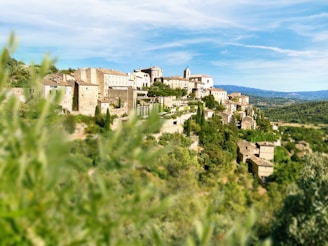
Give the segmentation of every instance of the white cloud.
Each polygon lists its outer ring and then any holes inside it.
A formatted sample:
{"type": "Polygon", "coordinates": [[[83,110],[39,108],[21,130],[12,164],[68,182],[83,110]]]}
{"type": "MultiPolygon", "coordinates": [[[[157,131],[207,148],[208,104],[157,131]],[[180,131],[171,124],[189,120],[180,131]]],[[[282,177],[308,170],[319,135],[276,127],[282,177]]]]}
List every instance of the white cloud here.
{"type": "Polygon", "coordinates": [[[277,47],[268,46],[258,45],[254,45],[236,44],[231,44],[233,45],[240,46],[248,48],[260,49],[273,51],[277,53],[283,54],[289,56],[300,56],[304,57],[313,56],[319,52],[309,50],[307,51],[301,51],[288,49],[284,49],[277,47]]]}

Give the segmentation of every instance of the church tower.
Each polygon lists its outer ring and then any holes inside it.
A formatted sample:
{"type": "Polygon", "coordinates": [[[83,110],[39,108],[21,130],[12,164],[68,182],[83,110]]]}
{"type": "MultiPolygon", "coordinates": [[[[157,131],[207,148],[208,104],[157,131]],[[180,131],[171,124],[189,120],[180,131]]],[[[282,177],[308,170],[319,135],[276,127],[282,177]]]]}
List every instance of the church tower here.
{"type": "Polygon", "coordinates": [[[189,80],[191,73],[191,72],[188,66],[184,69],[184,77],[183,75],[184,78],[189,80]]]}

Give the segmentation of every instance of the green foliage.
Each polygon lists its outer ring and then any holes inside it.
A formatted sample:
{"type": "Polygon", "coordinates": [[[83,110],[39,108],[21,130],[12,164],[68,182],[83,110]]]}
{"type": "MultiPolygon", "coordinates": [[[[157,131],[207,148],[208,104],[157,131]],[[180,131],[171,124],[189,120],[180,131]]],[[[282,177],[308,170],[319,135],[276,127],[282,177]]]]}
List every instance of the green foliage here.
{"type": "Polygon", "coordinates": [[[108,107],[106,111],[105,122],[104,127],[106,131],[107,129],[107,132],[110,128],[111,118],[110,113],[108,107]]]}
{"type": "Polygon", "coordinates": [[[215,109],[219,104],[215,99],[213,95],[208,95],[210,96],[206,96],[202,98],[202,100],[205,104],[206,107],[211,109],[215,109]]]}
{"type": "Polygon", "coordinates": [[[277,215],[273,230],[273,237],[275,245],[325,245],[328,241],[328,213],[327,209],[328,203],[327,197],[328,189],[328,161],[327,157],[316,155],[307,158],[305,167],[296,181],[296,187],[290,191],[290,194],[286,197],[282,208],[277,215]]]}
{"type": "Polygon", "coordinates": [[[237,146],[238,134],[237,130],[235,126],[227,125],[223,125],[220,118],[217,116],[213,116],[205,125],[201,127],[201,130],[199,134],[199,141],[204,149],[202,153],[202,160],[205,166],[209,167],[213,170],[219,167],[224,168],[237,158],[237,146]]]}
{"type": "MultiPolygon", "coordinates": [[[[304,141],[309,143],[313,151],[318,152],[324,153],[328,153],[328,146],[327,144],[328,142],[326,138],[326,133],[323,131],[319,129],[310,128],[296,127],[281,127],[281,129],[280,129],[283,133],[283,139],[292,139],[296,141],[297,142],[304,141]]],[[[287,148],[293,148],[291,143],[288,143],[289,147],[287,148]]],[[[294,149],[295,151],[295,146],[294,149]]]]}
{"type": "Polygon", "coordinates": [[[275,108],[277,109],[281,107],[286,106],[292,105],[298,103],[303,103],[306,101],[300,99],[294,98],[272,97],[272,95],[262,96],[257,96],[249,94],[248,94],[250,102],[253,105],[257,108],[258,108],[266,112],[266,109],[270,109],[275,108]]]}
{"type": "Polygon", "coordinates": [[[63,123],[65,130],[69,133],[73,133],[75,130],[76,125],[75,118],[74,116],[70,114],[66,114],[64,117],[63,123]]]}
{"type": "Polygon", "coordinates": [[[100,108],[98,105],[95,107],[95,115],[93,116],[98,117],[101,115],[100,108]]]}
{"type": "Polygon", "coordinates": [[[148,88],[148,96],[152,97],[155,96],[174,96],[181,97],[186,95],[187,93],[188,92],[184,89],[179,88],[173,89],[161,82],[157,81],[156,80],[152,86],[148,88]]]}
{"type": "MultiPolygon", "coordinates": [[[[8,87],[26,87],[29,85],[29,81],[34,78],[32,74],[33,73],[39,73],[40,71],[39,71],[41,66],[39,65],[33,65],[33,64],[29,66],[24,64],[23,62],[18,61],[14,58],[10,56],[8,56],[4,65],[7,71],[8,75],[7,83],[8,87]]],[[[40,73],[44,76],[45,75],[51,73],[53,74],[58,72],[59,71],[53,64],[49,66],[49,67],[45,74],[40,73]]]]}
{"type": "Polygon", "coordinates": [[[281,146],[275,146],[274,153],[274,163],[288,163],[290,160],[289,153],[287,149],[281,146]]]}
{"type": "Polygon", "coordinates": [[[60,70],[61,73],[66,74],[73,74],[75,71],[75,69],[71,68],[66,69],[60,70]]]}
{"type": "Polygon", "coordinates": [[[187,137],[190,137],[191,135],[191,120],[189,117],[189,119],[185,121],[184,126],[184,130],[187,137]]]}
{"type": "Polygon", "coordinates": [[[279,139],[279,134],[275,132],[269,131],[271,132],[267,132],[256,130],[240,130],[240,132],[239,136],[244,139],[251,142],[259,142],[266,141],[273,142],[279,139]]]}
{"type": "Polygon", "coordinates": [[[280,107],[275,108],[265,109],[265,114],[269,117],[271,121],[281,121],[295,123],[310,124],[308,123],[317,124],[328,124],[328,101],[320,101],[318,102],[310,102],[293,104],[288,106],[280,107]]]}
{"type": "Polygon", "coordinates": [[[264,132],[271,132],[272,130],[271,124],[269,119],[265,117],[264,112],[258,109],[255,109],[255,117],[258,129],[264,132]]]}

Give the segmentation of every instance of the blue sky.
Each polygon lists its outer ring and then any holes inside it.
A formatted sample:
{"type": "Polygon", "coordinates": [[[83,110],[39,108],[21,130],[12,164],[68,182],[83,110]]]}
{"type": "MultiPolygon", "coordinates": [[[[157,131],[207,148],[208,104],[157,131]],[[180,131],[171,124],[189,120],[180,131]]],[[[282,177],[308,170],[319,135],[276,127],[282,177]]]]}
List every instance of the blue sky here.
{"type": "Polygon", "coordinates": [[[99,67],[116,69],[125,72],[131,72],[135,69],[149,67],[155,65],[160,66],[164,71],[164,76],[182,75],[184,67],[189,66],[193,74],[203,73],[212,76],[216,85],[226,84],[280,91],[305,91],[328,90],[328,0],[276,0],[272,1],[256,0],[167,0],[163,1],[147,0],[27,0],[7,0],[0,2],[0,44],[5,44],[11,31],[14,31],[18,40],[18,47],[13,57],[28,63],[32,61],[38,63],[45,53],[50,53],[51,57],[57,58],[56,67],[61,68],[99,67]]]}

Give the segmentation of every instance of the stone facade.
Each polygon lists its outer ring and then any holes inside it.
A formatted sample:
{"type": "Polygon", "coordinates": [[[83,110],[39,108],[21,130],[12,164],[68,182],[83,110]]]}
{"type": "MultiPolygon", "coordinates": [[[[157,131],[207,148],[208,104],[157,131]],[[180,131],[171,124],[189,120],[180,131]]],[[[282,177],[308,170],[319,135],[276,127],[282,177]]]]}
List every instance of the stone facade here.
{"type": "Polygon", "coordinates": [[[60,74],[56,74],[54,75],[50,75],[46,76],[42,81],[41,79],[41,92],[43,97],[47,98],[52,94],[61,92],[62,94],[61,100],[59,104],[62,106],[63,110],[70,111],[72,111],[73,95],[74,82],[71,80],[64,80],[67,79],[67,75],[60,74]]]}
{"type": "Polygon", "coordinates": [[[222,123],[225,124],[227,124],[231,122],[232,118],[233,115],[229,113],[225,112],[220,112],[219,115],[222,119],[222,123]]]}
{"type": "Polygon", "coordinates": [[[156,66],[153,66],[153,67],[141,69],[139,70],[148,74],[149,74],[150,78],[151,85],[153,84],[156,78],[160,78],[163,77],[163,71],[160,67],[156,66]]]}
{"type": "Polygon", "coordinates": [[[251,165],[252,173],[257,176],[257,177],[260,182],[260,183],[264,184],[267,182],[267,178],[274,172],[274,165],[270,162],[266,160],[264,160],[255,156],[252,156],[252,157],[248,159],[248,163],[251,165]]]}
{"type": "Polygon", "coordinates": [[[89,83],[87,83],[80,81],[76,81],[74,85],[73,107],[73,111],[78,111],[82,114],[89,115],[94,115],[95,109],[98,103],[98,85],[89,83]]]}
{"type": "Polygon", "coordinates": [[[143,72],[140,70],[133,70],[135,71],[131,74],[129,74],[129,78],[131,82],[132,80],[133,87],[134,89],[138,89],[140,90],[145,87],[150,87],[150,75],[147,73],[143,72]]]}
{"type": "Polygon", "coordinates": [[[174,76],[170,77],[163,77],[161,78],[161,82],[169,86],[170,88],[175,89],[179,88],[186,89],[188,92],[189,86],[189,81],[188,79],[177,76],[174,76]]]}
{"type": "Polygon", "coordinates": [[[194,75],[190,75],[189,78],[191,81],[196,81],[200,82],[204,85],[204,89],[206,89],[213,88],[214,86],[213,78],[207,75],[201,74],[196,74],[194,75]]]}
{"type": "Polygon", "coordinates": [[[108,99],[110,103],[118,106],[119,102],[120,100],[121,102],[121,107],[126,107],[126,113],[127,113],[136,108],[137,92],[136,90],[131,87],[127,87],[129,88],[113,89],[109,89],[108,92],[108,99]]]}
{"type": "Polygon", "coordinates": [[[267,142],[262,142],[254,144],[245,140],[239,140],[238,143],[238,162],[248,163],[249,167],[249,171],[256,175],[258,179],[262,184],[266,183],[268,177],[273,173],[274,169],[274,164],[269,161],[273,160],[274,154],[274,144],[267,142]]]}
{"type": "Polygon", "coordinates": [[[254,117],[246,116],[244,117],[242,117],[241,122],[241,129],[247,130],[248,129],[255,129],[256,127],[256,121],[252,118],[254,117]]]}
{"type": "Polygon", "coordinates": [[[257,145],[259,149],[259,157],[262,159],[269,160],[273,160],[274,158],[274,147],[275,147],[273,143],[269,142],[259,142],[255,145],[257,145]]]}
{"type": "Polygon", "coordinates": [[[209,91],[210,95],[213,95],[214,99],[220,103],[222,104],[226,104],[225,103],[228,97],[227,96],[227,91],[224,90],[219,88],[209,88],[209,91]]]}
{"type": "Polygon", "coordinates": [[[82,68],[84,69],[79,69],[75,71],[75,76],[76,80],[85,82],[86,83],[98,85],[99,92],[98,93],[99,98],[104,98],[108,97],[108,88],[111,87],[127,87],[132,86],[134,82],[129,80],[129,78],[128,74],[115,70],[111,69],[95,68],[82,68]]]}

